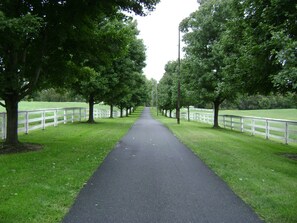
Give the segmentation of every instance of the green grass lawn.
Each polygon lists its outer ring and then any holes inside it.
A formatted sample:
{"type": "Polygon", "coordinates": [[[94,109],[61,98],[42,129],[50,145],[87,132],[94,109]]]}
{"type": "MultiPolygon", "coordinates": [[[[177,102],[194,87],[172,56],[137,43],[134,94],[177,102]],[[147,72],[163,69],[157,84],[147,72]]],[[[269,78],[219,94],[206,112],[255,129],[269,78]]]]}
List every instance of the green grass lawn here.
{"type": "MultiPolygon", "coordinates": [[[[245,116],[250,116],[268,118],[279,119],[296,120],[297,122],[297,109],[261,109],[257,110],[221,110],[219,111],[219,115],[226,115],[245,116]]],[[[209,111],[192,110],[191,111],[191,112],[200,113],[213,113],[209,111]]],[[[181,111],[186,112],[187,112],[186,108],[181,111]]]]}
{"type": "MultiPolygon", "coordinates": [[[[270,109],[266,110],[220,110],[219,115],[226,115],[241,116],[245,117],[249,116],[253,117],[266,118],[297,121],[297,109],[270,109]]],[[[274,138],[276,137],[284,137],[285,135],[284,131],[278,129],[285,129],[285,123],[279,122],[270,122],[269,124],[271,128],[277,128],[270,131],[270,139],[278,141],[285,142],[285,139],[274,138]]],[[[263,127],[259,128],[256,128],[257,132],[255,134],[259,137],[265,137],[265,128],[266,124],[265,120],[257,120],[255,125],[263,127]],[[260,133],[264,133],[261,136],[260,133]]],[[[292,123],[288,127],[290,131],[289,134],[289,143],[295,143],[291,140],[297,140],[297,125],[292,123]]],[[[246,119],[244,126],[245,132],[252,131],[252,127],[247,126],[251,124],[251,120],[246,119]]],[[[236,130],[240,131],[241,125],[238,123],[233,123],[236,130]]],[[[211,113],[208,111],[197,111],[193,110],[190,112],[203,114],[204,113],[211,113]]],[[[219,117],[221,128],[223,125],[223,116],[219,117]]],[[[240,122],[240,120],[232,118],[234,122],[240,122]]],[[[185,114],[186,110],[183,108],[183,113],[185,114]]],[[[227,118],[227,120],[231,120],[227,118]]]]}
{"type": "Polygon", "coordinates": [[[141,108],[128,118],[110,119],[99,119],[97,124],[78,123],[63,125],[56,127],[50,127],[43,131],[41,130],[33,131],[28,135],[20,135],[20,141],[24,142],[37,143],[45,146],[41,151],[7,155],[0,155],[0,222],[11,223],[49,223],[60,222],[71,206],[79,191],[108,154],[116,144],[126,133],[139,116],[141,108]]]}
{"type": "Polygon", "coordinates": [[[181,125],[177,125],[175,119],[164,118],[160,115],[156,118],[163,123],[185,144],[198,156],[218,175],[229,185],[234,192],[238,195],[256,211],[261,218],[268,222],[285,222],[290,223],[297,222],[297,213],[296,209],[297,205],[297,160],[291,160],[279,154],[290,153],[297,154],[297,145],[285,145],[275,142],[224,129],[213,129],[210,125],[194,122],[181,121],[181,125]]]}
{"type": "MultiPolygon", "coordinates": [[[[83,107],[88,108],[88,104],[84,102],[35,102],[21,101],[19,104],[19,111],[26,111],[40,109],[55,108],[59,108],[78,107],[83,107]]],[[[106,109],[109,110],[109,106],[106,105],[96,104],[94,108],[106,109]]],[[[5,108],[1,106],[0,107],[0,112],[5,112],[5,108]]]]}
{"type": "Polygon", "coordinates": [[[297,120],[297,109],[270,109],[266,110],[222,110],[221,109],[220,114],[244,116],[250,116],[261,117],[277,119],[297,120]]]}

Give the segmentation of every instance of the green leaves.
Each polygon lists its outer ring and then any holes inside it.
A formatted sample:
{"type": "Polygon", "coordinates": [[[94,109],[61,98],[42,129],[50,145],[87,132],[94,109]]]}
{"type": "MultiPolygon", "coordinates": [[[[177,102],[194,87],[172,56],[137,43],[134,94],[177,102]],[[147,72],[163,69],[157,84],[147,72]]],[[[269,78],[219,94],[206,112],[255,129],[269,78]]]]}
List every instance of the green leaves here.
{"type": "Polygon", "coordinates": [[[284,31],[280,31],[272,33],[272,40],[276,46],[279,46],[278,49],[274,49],[271,53],[275,56],[275,63],[281,64],[282,70],[278,74],[273,77],[273,81],[274,85],[279,91],[284,92],[289,91],[293,92],[297,92],[297,49],[297,40],[294,40],[284,33],[284,31]]]}
{"type": "MultiPolygon", "coordinates": [[[[139,92],[145,92],[142,87],[146,84],[142,76],[142,70],[145,65],[145,48],[142,41],[137,38],[138,31],[135,23],[132,19],[121,14],[118,14],[111,17],[106,17],[97,23],[92,24],[93,29],[83,38],[81,49],[76,52],[68,63],[73,80],[70,80],[70,87],[87,100],[92,97],[96,103],[103,101],[111,105],[116,105],[130,107],[137,105],[144,100],[139,92]]],[[[79,39],[75,39],[74,42],[79,41],[79,39]]]]}
{"type": "Polygon", "coordinates": [[[229,72],[225,72],[227,65],[225,62],[226,54],[225,49],[227,51],[229,47],[224,44],[229,44],[229,40],[223,38],[227,28],[227,21],[232,20],[232,13],[229,5],[229,1],[207,1],[201,5],[199,10],[194,13],[182,23],[182,27],[186,32],[184,38],[187,45],[185,48],[189,68],[192,73],[195,89],[200,96],[201,100],[209,101],[208,100],[214,101],[216,100],[223,101],[226,97],[230,97],[233,94],[231,90],[234,85],[233,83],[226,81],[231,78],[229,72]]]}
{"type": "Polygon", "coordinates": [[[285,0],[287,1],[273,0],[268,1],[260,0],[247,0],[242,3],[242,7],[239,7],[237,12],[238,20],[241,25],[241,30],[244,35],[238,41],[240,48],[240,56],[239,60],[244,61],[250,61],[250,63],[241,63],[242,67],[241,69],[250,74],[248,79],[251,84],[247,89],[250,93],[266,93],[274,90],[283,92],[286,91],[295,91],[293,87],[296,82],[294,79],[294,68],[297,65],[293,63],[296,57],[296,43],[297,31],[296,26],[297,6],[295,0],[285,0]],[[281,83],[279,78],[289,80],[281,83]]]}
{"type": "MultiPolygon", "coordinates": [[[[81,82],[81,86],[91,90],[96,91],[103,86],[101,82],[102,67],[111,66],[114,59],[121,57],[128,52],[127,46],[131,37],[135,34],[136,29],[131,28],[129,18],[125,23],[123,14],[119,13],[120,9],[128,11],[133,11],[137,14],[144,14],[146,10],[152,10],[159,0],[105,0],[99,1],[89,0],[79,1],[75,0],[55,1],[41,1],[37,0],[23,1],[10,1],[6,0],[0,2],[0,99],[4,100],[6,104],[14,104],[14,110],[9,112],[14,115],[13,121],[17,120],[17,105],[20,100],[29,95],[38,88],[59,86],[72,83],[76,75],[68,66],[69,61],[76,65],[78,73],[89,77],[81,82]],[[90,85],[86,86],[85,81],[90,81],[90,85]]],[[[13,144],[17,144],[17,125],[8,120],[8,127],[12,130],[8,137],[14,140],[13,144]]]]}
{"type": "Polygon", "coordinates": [[[193,13],[180,24],[181,28],[185,33],[184,40],[186,44],[185,48],[188,61],[194,76],[196,73],[196,89],[200,89],[200,93],[211,95],[218,97],[219,94],[221,98],[232,96],[231,92],[247,92],[251,94],[258,93],[268,93],[275,90],[283,92],[289,91],[296,92],[296,75],[297,43],[296,45],[297,31],[296,26],[297,6],[295,2],[291,0],[283,1],[277,0],[263,1],[265,0],[227,1],[203,1],[198,11],[193,13]]]}
{"type": "Polygon", "coordinates": [[[11,44],[20,44],[20,43],[24,44],[25,42],[34,40],[39,34],[40,30],[44,24],[42,19],[39,17],[29,14],[27,14],[21,17],[17,18],[9,18],[5,16],[3,12],[0,11],[0,38],[1,46],[4,47],[4,44],[10,43],[11,44]]]}

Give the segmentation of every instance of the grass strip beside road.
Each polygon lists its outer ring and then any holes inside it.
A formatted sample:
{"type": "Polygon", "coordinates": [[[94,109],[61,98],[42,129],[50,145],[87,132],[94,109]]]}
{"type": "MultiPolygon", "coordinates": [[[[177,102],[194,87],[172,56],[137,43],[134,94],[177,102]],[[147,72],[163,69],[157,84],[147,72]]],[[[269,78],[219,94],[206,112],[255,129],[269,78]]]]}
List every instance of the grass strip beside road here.
{"type": "Polygon", "coordinates": [[[43,144],[44,148],[40,151],[34,152],[5,155],[0,155],[0,222],[11,223],[47,223],[60,222],[71,206],[79,191],[120,139],[124,136],[132,125],[137,119],[141,112],[141,108],[128,118],[108,119],[103,119],[97,120],[97,124],[76,123],[64,125],[60,125],[57,127],[50,127],[43,131],[39,130],[32,132],[28,135],[20,135],[20,141],[25,142],[43,144]]]}
{"type": "Polygon", "coordinates": [[[159,115],[158,117],[154,114],[155,118],[163,123],[186,145],[198,156],[219,176],[230,186],[232,190],[254,209],[258,214],[262,218],[267,222],[275,222],[290,223],[297,222],[297,214],[296,210],[297,204],[297,160],[291,160],[280,154],[289,153],[297,154],[297,145],[286,145],[237,132],[224,129],[213,129],[210,125],[194,122],[181,121],[181,125],[177,125],[175,119],[170,119],[159,115]]]}

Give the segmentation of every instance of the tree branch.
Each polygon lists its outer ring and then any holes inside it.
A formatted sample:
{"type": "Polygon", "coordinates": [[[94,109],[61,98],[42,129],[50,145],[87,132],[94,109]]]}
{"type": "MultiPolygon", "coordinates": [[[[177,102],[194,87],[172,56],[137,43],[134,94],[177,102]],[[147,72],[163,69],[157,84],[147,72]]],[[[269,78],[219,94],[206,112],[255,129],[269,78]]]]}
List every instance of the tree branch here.
{"type": "MultiPolygon", "coordinates": [[[[44,37],[41,51],[40,52],[40,61],[35,71],[35,76],[34,76],[32,81],[31,81],[27,84],[21,88],[19,96],[19,100],[23,99],[26,96],[33,92],[34,89],[37,84],[38,81],[42,70],[42,66],[43,60],[45,54],[45,50],[47,42],[47,34],[45,30],[44,37]]],[[[22,58],[25,59],[27,58],[22,58]]]]}
{"type": "Polygon", "coordinates": [[[21,88],[20,92],[21,92],[19,96],[19,100],[23,99],[26,96],[33,92],[35,86],[37,85],[38,79],[39,79],[42,68],[42,67],[41,63],[37,68],[35,72],[35,76],[33,80],[26,85],[21,88]]]}

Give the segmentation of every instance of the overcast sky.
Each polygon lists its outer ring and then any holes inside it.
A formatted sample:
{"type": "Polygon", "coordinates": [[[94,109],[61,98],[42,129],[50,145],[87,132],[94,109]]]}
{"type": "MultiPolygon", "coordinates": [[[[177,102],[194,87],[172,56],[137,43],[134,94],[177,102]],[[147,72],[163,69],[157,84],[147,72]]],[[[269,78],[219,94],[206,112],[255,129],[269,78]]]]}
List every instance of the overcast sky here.
{"type": "Polygon", "coordinates": [[[197,0],[161,0],[161,2],[157,5],[156,10],[149,15],[145,17],[136,17],[138,24],[138,28],[140,31],[140,38],[143,39],[147,49],[146,54],[147,58],[146,62],[147,66],[144,70],[144,73],[148,79],[155,78],[158,82],[162,77],[164,73],[164,68],[166,63],[171,60],[176,60],[178,56],[178,26],[181,21],[192,13],[198,9],[198,5],[197,0]]]}

